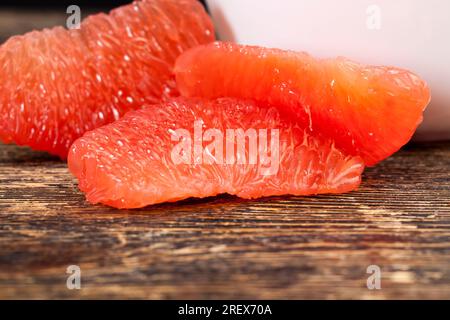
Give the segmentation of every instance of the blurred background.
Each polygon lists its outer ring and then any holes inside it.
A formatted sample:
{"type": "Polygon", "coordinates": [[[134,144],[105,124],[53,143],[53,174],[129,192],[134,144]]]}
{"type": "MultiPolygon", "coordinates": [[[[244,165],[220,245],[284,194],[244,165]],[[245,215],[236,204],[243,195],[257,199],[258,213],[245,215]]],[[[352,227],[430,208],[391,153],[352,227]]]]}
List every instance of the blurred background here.
{"type": "MultiPolygon", "coordinates": [[[[38,1],[28,0],[0,0],[0,43],[6,41],[10,36],[27,32],[36,29],[40,29],[50,27],[57,25],[64,25],[68,16],[66,12],[68,6],[73,5],[77,5],[81,8],[82,19],[91,14],[101,12],[107,12],[116,7],[132,2],[132,0],[42,0],[38,1]]],[[[203,3],[203,0],[198,0],[203,3]]]]}
{"type": "Polygon", "coordinates": [[[27,32],[36,29],[40,29],[57,25],[64,25],[68,16],[66,12],[68,6],[75,4],[79,6],[81,10],[82,18],[90,14],[103,11],[108,11],[117,6],[132,2],[131,0],[74,0],[70,1],[62,0],[57,1],[45,0],[36,1],[16,0],[0,0],[0,42],[2,43],[7,40],[10,36],[27,32]]]}

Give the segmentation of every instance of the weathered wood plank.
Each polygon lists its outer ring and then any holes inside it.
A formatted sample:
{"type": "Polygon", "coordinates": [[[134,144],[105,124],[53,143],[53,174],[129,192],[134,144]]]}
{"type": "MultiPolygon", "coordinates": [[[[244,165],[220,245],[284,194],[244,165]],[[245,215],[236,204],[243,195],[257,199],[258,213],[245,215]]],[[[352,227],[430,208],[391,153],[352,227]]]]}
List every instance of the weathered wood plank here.
{"type": "Polygon", "coordinates": [[[450,298],[450,142],[411,146],[376,167],[367,169],[360,191],[343,195],[308,197],[279,197],[247,201],[228,196],[153,206],[137,210],[120,210],[87,204],[63,162],[44,154],[13,146],[0,145],[0,298],[450,298]],[[382,272],[382,290],[371,291],[366,288],[366,267],[372,264],[380,265],[382,272]],[[82,290],[67,290],[65,269],[71,264],[80,265],[82,272],[82,290]]]}

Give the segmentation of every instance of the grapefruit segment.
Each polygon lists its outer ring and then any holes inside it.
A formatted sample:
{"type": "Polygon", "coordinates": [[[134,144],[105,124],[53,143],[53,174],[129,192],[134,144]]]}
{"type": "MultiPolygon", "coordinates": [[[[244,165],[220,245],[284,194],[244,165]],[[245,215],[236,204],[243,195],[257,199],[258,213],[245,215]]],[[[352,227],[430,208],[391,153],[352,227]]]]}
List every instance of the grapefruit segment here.
{"type": "Polygon", "coordinates": [[[226,193],[245,198],[257,198],[267,196],[288,194],[299,195],[346,192],[356,189],[359,185],[364,165],[360,157],[347,156],[336,148],[332,141],[312,136],[289,119],[280,114],[277,108],[263,107],[252,101],[225,98],[214,100],[179,98],[161,104],[149,106],[141,110],[131,111],[118,121],[86,133],[72,145],[68,158],[69,169],[78,180],[80,188],[91,203],[101,203],[120,208],[135,208],[166,201],[175,201],[191,197],[206,197],[226,193]],[[244,132],[243,140],[239,140],[239,132],[244,132]],[[179,148],[181,142],[184,148],[179,148]]]}
{"type": "Polygon", "coordinates": [[[12,37],[0,47],[0,140],[8,143],[13,142],[49,152],[65,159],[71,143],[85,132],[115,120],[130,110],[136,109],[147,103],[155,103],[163,99],[178,95],[173,74],[173,65],[178,55],[185,50],[196,45],[212,41],[214,37],[212,23],[201,5],[196,0],[142,0],[116,9],[107,14],[93,15],[84,20],[79,30],[67,30],[61,27],[32,32],[21,36],[12,37]]]}
{"type": "Polygon", "coordinates": [[[360,155],[367,165],[373,165],[394,153],[409,140],[422,119],[422,114],[430,99],[429,89],[424,81],[414,74],[408,71],[392,67],[362,65],[344,58],[328,59],[316,59],[305,53],[218,42],[191,48],[177,59],[175,68],[177,83],[182,95],[190,97],[196,96],[211,98],[223,97],[250,98],[268,105],[280,106],[285,111],[294,115],[299,123],[315,135],[319,134],[334,140],[338,148],[351,155],[360,155]]]}

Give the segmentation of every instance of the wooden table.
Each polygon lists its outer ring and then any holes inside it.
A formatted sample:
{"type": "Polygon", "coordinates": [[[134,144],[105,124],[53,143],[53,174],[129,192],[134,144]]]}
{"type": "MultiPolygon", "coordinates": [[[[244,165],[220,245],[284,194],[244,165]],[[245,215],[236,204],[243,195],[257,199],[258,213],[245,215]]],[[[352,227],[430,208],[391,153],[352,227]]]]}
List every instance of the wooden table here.
{"type": "Polygon", "coordinates": [[[13,146],[0,145],[0,298],[287,298],[291,299],[330,298],[375,299],[394,298],[450,298],[450,142],[410,146],[378,166],[366,170],[363,183],[359,191],[343,195],[327,195],[312,197],[297,197],[289,196],[247,201],[228,196],[153,206],[139,210],[122,211],[98,205],[94,206],[87,204],[63,162],[44,154],[13,146]],[[66,286],[66,267],[77,264],[81,269],[81,290],[69,290],[66,286]],[[369,290],[366,285],[368,265],[378,265],[381,269],[381,290],[369,290]]]}

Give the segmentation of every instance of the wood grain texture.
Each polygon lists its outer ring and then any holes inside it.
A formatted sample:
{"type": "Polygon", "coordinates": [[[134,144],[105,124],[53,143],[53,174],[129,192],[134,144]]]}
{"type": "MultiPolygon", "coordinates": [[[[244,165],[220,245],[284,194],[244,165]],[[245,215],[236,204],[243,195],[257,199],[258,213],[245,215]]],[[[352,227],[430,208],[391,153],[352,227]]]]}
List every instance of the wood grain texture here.
{"type": "Polygon", "coordinates": [[[87,204],[63,162],[44,154],[9,145],[0,145],[0,298],[177,298],[181,299],[192,298],[286,298],[290,299],[331,298],[395,298],[450,298],[450,142],[411,146],[377,166],[366,170],[360,190],[349,194],[308,197],[287,196],[248,201],[229,196],[158,205],[136,210],[120,210],[87,204]],[[371,291],[366,288],[366,267],[372,264],[380,265],[382,272],[382,290],[371,291]],[[82,273],[82,290],[66,289],[66,267],[71,264],[80,265],[82,273]]]}

